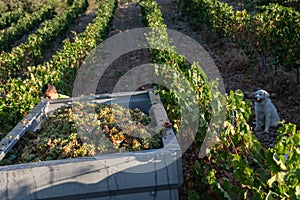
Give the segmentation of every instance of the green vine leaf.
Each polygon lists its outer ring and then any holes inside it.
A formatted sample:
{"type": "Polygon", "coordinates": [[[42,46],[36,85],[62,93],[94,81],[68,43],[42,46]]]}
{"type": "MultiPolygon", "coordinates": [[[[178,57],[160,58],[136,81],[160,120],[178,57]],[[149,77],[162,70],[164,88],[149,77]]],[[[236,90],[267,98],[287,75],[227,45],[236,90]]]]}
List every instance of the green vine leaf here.
{"type": "Polygon", "coordinates": [[[268,186],[271,188],[273,187],[273,183],[276,181],[277,182],[281,185],[284,184],[284,178],[286,174],[285,172],[278,172],[278,173],[272,176],[267,182],[268,186]]]}

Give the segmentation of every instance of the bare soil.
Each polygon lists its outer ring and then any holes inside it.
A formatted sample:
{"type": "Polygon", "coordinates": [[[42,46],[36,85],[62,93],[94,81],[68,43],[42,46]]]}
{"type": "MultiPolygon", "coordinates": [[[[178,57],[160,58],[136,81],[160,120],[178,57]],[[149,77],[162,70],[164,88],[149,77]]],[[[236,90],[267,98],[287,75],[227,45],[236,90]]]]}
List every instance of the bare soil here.
{"type": "MultiPolygon", "coordinates": [[[[136,51],[130,52],[121,56],[110,65],[104,73],[99,82],[96,93],[100,94],[105,93],[112,93],[115,85],[116,85],[119,79],[122,75],[135,67],[145,64],[150,63],[150,57],[151,59],[150,51],[146,49],[141,49],[136,51]]],[[[126,1],[118,0],[118,5],[114,13],[114,18],[110,29],[109,36],[110,37],[116,34],[136,28],[140,28],[143,27],[140,14],[141,14],[141,10],[137,2],[138,1],[126,1]]],[[[123,91],[128,91],[130,88],[124,85],[123,91]]]]}

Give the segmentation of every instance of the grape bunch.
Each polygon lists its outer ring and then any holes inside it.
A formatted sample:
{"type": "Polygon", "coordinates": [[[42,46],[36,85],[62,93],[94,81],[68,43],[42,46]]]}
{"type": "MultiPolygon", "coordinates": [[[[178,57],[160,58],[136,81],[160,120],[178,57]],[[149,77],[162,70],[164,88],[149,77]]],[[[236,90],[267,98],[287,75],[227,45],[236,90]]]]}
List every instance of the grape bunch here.
{"type": "Polygon", "coordinates": [[[6,165],[49,160],[53,160],[88,156],[92,156],[103,153],[110,153],[128,151],[136,151],[159,148],[162,148],[162,141],[163,129],[158,130],[149,126],[150,122],[150,117],[137,108],[131,110],[116,104],[74,103],[73,107],[69,106],[63,106],[57,109],[42,122],[40,129],[34,132],[27,132],[10,151],[0,163],[0,165],[6,165]]]}

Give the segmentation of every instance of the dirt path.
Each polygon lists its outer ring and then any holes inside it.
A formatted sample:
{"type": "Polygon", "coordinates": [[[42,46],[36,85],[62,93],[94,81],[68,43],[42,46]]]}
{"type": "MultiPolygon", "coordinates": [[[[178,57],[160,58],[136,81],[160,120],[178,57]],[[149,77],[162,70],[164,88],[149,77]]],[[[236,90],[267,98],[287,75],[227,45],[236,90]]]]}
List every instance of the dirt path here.
{"type": "Polygon", "coordinates": [[[143,26],[140,14],[141,14],[141,10],[138,4],[138,0],[131,0],[133,1],[127,0],[118,0],[118,5],[114,13],[114,17],[110,31],[109,36],[122,32],[136,28],[144,27],[143,26]]]}
{"type": "MultiPolygon", "coordinates": [[[[120,77],[126,72],[135,67],[143,64],[150,63],[150,54],[149,50],[145,49],[141,49],[136,51],[130,52],[121,56],[110,65],[104,73],[99,82],[96,93],[100,94],[103,93],[112,93],[114,88],[120,77]]],[[[125,2],[118,0],[118,6],[115,11],[111,29],[110,30],[109,37],[119,33],[133,29],[143,27],[140,14],[141,14],[141,10],[137,2],[138,1],[129,2],[125,2]]],[[[131,91],[129,85],[124,85],[123,91],[131,91]]]]}

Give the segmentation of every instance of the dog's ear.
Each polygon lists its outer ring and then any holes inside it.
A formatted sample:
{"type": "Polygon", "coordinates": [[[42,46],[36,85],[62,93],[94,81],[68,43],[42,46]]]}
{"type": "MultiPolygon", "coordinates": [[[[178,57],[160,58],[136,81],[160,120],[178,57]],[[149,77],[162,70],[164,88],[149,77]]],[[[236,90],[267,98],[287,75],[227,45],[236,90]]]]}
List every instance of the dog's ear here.
{"type": "Polygon", "coordinates": [[[270,96],[270,94],[266,91],[264,89],[263,93],[264,91],[265,96],[269,98],[270,96]]]}

